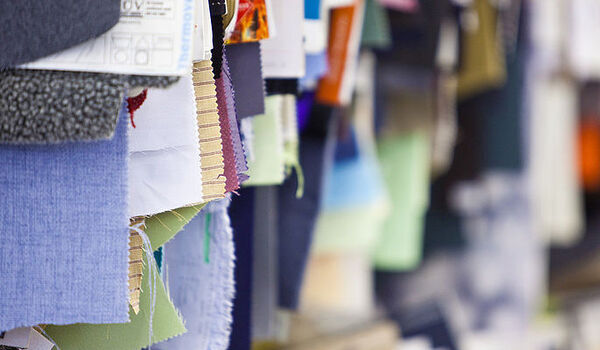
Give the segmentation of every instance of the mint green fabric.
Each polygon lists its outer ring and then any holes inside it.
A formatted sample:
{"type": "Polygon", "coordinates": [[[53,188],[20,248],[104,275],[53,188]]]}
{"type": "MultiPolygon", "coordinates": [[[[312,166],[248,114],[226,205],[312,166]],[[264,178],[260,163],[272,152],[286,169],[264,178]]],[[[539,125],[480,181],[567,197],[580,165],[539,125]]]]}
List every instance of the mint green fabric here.
{"type": "Polygon", "coordinates": [[[430,142],[427,132],[418,128],[412,131],[395,136],[384,137],[379,143],[378,151],[383,174],[388,190],[391,202],[391,213],[385,222],[375,249],[373,257],[375,267],[382,270],[403,271],[415,268],[421,262],[424,221],[424,216],[428,203],[429,194],[430,152],[430,142]]]}
{"type": "Polygon", "coordinates": [[[320,214],[318,220],[314,238],[313,247],[314,251],[318,253],[365,252],[363,253],[372,254],[381,232],[385,221],[389,213],[389,203],[382,197],[380,201],[359,207],[333,211],[325,211],[320,214]]]}
{"type": "Polygon", "coordinates": [[[252,117],[253,134],[252,141],[252,156],[248,157],[249,178],[243,186],[277,185],[283,182],[285,174],[285,162],[282,113],[283,103],[283,95],[268,96],[265,100],[265,114],[252,117]]]}

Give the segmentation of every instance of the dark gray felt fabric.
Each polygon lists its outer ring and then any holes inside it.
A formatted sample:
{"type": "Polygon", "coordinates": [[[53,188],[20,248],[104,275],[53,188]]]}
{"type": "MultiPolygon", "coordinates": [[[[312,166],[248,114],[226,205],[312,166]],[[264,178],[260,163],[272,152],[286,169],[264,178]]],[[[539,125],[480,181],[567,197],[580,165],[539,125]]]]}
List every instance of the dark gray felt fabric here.
{"type": "Polygon", "coordinates": [[[66,49],[101,35],[118,23],[120,15],[120,0],[0,0],[0,68],[6,68],[33,61],[66,49]]]}
{"type": "Polygon", "coordinates": [[[126,90],[131,87],[145,86],[156,87],[165,87],[177,81],[177,77],[128,76],[110,74],[37,70],[6,70],[0,73],[0,143],[22,144],[41,143],[55,143],[67,141],[91,141],[111,138],[114,133],[119,112],[126,90]]]}

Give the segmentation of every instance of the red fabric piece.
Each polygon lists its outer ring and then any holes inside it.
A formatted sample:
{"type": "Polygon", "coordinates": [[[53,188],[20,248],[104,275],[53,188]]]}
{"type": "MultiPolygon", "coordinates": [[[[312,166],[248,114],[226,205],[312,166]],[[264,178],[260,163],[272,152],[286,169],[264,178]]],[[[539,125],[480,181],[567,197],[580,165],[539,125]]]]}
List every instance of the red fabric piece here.
{"type": "Polygon", "coordinates": [[[127,106],[132,126],[134,128],[136,127],[134,121],[134,112],[138,110],[143,104],[145,101],[147,97],[147,93],[148,89],[144,89],[138,96],[132,97],[127,98],[127,106]]]}

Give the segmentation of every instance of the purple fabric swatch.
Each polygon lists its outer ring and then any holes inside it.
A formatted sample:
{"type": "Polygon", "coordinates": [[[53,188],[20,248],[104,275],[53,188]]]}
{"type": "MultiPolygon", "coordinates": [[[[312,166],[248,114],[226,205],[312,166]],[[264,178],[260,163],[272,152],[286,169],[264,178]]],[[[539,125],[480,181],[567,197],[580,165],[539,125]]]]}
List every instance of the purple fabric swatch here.
{"type": "Polygon", "coordinates": [[[247,43],[228,45],[225,48],[225,57],[227,57],[229,63],[230,75],[234,91],[235,107],[238,119],[256,115],[264,114],[265,110],[264,97],[265,99],[264,84],[262,73],[261,55],[259,43],[254,43],[247,43]]]}

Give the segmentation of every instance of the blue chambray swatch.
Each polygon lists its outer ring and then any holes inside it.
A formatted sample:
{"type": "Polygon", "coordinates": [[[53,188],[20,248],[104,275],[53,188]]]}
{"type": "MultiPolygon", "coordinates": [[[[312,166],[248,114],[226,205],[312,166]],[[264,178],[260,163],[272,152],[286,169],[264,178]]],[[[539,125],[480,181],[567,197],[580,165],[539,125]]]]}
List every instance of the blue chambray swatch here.
{"type": "Polygon", "coordinates": [[[123,105],[114,138],[104,141],[33,146],[0,146],[0,243],[0,330],[39,324],[102,323],[123,323],[129,320],[127,273],[128,269],[127,166],[127,113],[123,105]]]}

